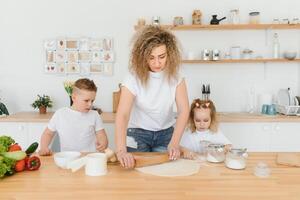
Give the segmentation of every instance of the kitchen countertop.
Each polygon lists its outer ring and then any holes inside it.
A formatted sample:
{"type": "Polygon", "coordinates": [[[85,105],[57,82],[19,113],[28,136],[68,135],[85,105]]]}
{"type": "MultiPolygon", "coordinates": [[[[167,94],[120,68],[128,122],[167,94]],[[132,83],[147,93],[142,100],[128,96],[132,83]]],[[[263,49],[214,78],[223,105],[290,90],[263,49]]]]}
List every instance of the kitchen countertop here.
{"type": "Polygon", "coordinates": [[[41,157],[42,165],[38,171],[25,171],[0,180],[0,195],[1,199],[19,199],[23,200],[42,199],[98,199],[123,200],[128,199],[132,200],[153,199],[178,199],[183,200],[198,199],[207,199],[211,200],[218,199],[242,200],[253,199],[275,200],[279,199],[292,200],[300,200],[300,168],[287,167],[275,164],[276,153],[249,153],[247,168],[244,170],[232,170],[225,167],[223,163],[219,164],[208,163],[207,165],[201,167],[199,173],[192,176],[184,177],[159,177],[145,174],[132,170],[126,170],[117,165],[108,165],[108,175],[97,177],[91,177],[84,175],[84,168],[74,173],[69,170],[64,170],[59,168],[55,165],[52,157],[41,157]],[[268,164],[272,171],[268,178],[260,178],[253,175],[253,171],[254,167],[259,161],[263,161],[268,164]]]}
{"type": "MultiPolygon", "coordinates": [[[[217,114],[219,121],[223,123],[234,122],[238,123],[241,122],[300,122],[300,116],[289,116],[278,114],[273,116],[271,115],[264,115],[257,113],[252,113],[232,112],[221,112],[217,114]]],[[[53,112],[49,112],[46,114],[40,114],[37,112],[20,112],[4,117],[0,117],[0,122],[48,122],[51,117],[53,114],[53,112]]],[[[115,113],[108,112],[104,112],[101,114],[102,120],[106,123],[114,123],[115,119],[115,113]]]]}

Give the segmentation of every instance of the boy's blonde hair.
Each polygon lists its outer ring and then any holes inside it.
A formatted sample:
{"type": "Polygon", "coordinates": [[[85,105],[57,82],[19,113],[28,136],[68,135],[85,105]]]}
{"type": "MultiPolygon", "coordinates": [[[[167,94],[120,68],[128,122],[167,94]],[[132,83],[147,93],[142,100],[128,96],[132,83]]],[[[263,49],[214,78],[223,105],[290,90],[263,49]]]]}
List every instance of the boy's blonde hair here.
{"type": "Polygon", "coordinates": [[[216,133],[218,129],[218,125],[216,113],[216,109],[214,103],[210,100],[200,100],[199,98],[197,99],[196,99],[192,102],[189,117],[188,126],[192,132],[194,132],[196,131],[196,127],[194,121],[194,113],[196,109],[209,109],[210,111],[211,123],[208,129],[214,133],[216,133]]]}
{"type": "Polygon", "coordinates": [[[148,25],[138,32],[136,34],[133,38],[133,45],[130,57],[130,70],[135,73],[140,80],[143,85],[146,85],[149,77],[149,66],[147,61],[149,58],[153,49],[162,45],[166,45],[166,49],[167,57],[166,66],[164,70],[167,75],[169,81],[173,77],[177,78],[177,75],[181,60],[181,55],[177,43],[176,37],[170,32],[158,26],[148,25]]]}
{"type": "Polygon", "coordinates": [[[79,79],[74,83],[73,88],[73,90],[77,91],[76,90],[76,89],[89,91],[96,92],[97,92],[97,87],[93,81],[94,80],[92,80],[85,78],[81,78],[83,79],[79,79]]]}

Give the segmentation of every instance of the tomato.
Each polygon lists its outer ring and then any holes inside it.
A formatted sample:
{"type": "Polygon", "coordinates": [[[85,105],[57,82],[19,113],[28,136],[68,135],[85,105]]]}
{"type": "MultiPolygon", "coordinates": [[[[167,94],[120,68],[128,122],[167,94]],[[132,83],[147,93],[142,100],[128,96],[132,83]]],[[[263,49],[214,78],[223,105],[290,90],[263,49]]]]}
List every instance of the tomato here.
{"type": "Polygon", "coordinates": [[[26,169],[30,171],[39,169],[40,165],[41,165],[41,161],[40,161],[39,157],[35,156],[31,156],[33,157],[29,157],[26,162],[26,169]]]}
{"type": "Polygon", "coordinates": [[[16,172],[20,172],[24,170],[25,168],[25,159],[17,161],[14,168],[16,172]]]}
{"type": "Polygon", "coordinates": [[[10,146],[9,147],[8,151],[10,152],[17,151],[21,151],[22,150],[20,145],[17,143],[14,144],[10,146]]]}

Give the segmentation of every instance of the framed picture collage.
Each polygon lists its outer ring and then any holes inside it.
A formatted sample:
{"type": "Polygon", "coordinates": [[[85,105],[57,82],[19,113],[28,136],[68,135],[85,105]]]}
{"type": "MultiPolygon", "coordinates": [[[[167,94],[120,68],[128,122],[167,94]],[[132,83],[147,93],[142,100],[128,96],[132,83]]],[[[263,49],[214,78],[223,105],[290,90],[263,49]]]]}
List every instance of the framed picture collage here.
{"type": "Polygon", "coordinates": [[[113,50],[113,42],[112,38],[97,38],[99,39],[84,37],[86,38],[61,38],[51,39],[45,40],[44,44],[46,56],[46,62],[44,70],[48,74],[65,75],[69,74],[73,74],[88,75],[92,74],[113,75],[113,65],[115,57],[113,50]]]}

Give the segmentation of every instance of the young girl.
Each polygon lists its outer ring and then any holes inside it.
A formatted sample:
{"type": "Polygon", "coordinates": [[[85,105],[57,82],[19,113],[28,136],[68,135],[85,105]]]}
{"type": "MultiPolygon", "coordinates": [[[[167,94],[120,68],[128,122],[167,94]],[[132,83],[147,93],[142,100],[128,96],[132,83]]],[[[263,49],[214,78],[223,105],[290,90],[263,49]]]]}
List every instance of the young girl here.
{"type": "Polygon", "coordinates": [[[134,160],[133,156],[130,152],[136,151],[141,152],[168,151],[170,159],[176,159],[180,157],[180,148],[179,143],[188,119],[189,107],[185,80],[178,74],[181,58],[180,53],[175,36],[170,32],[158,26],[146,26],[143,30],[136,35],[131,53],[130,66],[130,73],[125,79],[122,84],[121,95],[116,117],[116,131],[115,135],[116,141],[118,159],[123,167],[130,168],[134,167],[134,160]],[[177,118],[176,120],[173,111],[173,105],[177,106],[177,118]]]}
{"type": "Polygon", "coordinates": [[[52,140],[55,133],[57,133],[60,139],[61,151],[77,151],[86,152],[103,151],[108,147],[108,142],[106,134],[103,125],[103,123],[97,111],[91,110],[94,101],[96,96],[97,88],[93,81],[88,79],[83,78],[78,80],[74,83],[72,95],[73,105],[70,107],[65,107],[60,109],[55,112],[50,121],[41,138],[41,148],[39,154],[42,155],[50,155],[51,151],[48,147],[52,140]]]}
{"type": "Polygon", "coordinates": [[[207,141],[211,143],[220,143],[225,145],[225,149],[230,149],[231,145],[230,141],[226,138],[218,128],[218,124],[216,118],[216,108],[211,100],[203,101],[205,100],[195,99],[191,105],[191,109],[190,110],[188,126],[189,126],[187,130],[183,135],[180,143],[181,147],[181,151],[183,154],[184,158],[193,159],[197,156],[196,152],[201,152],[201,148],[200,141],[207,141]]]}

